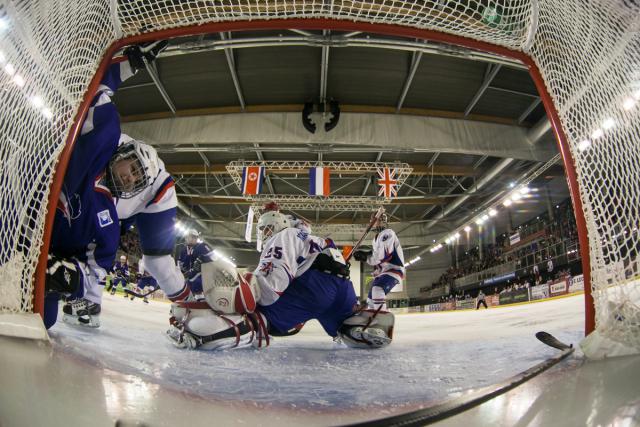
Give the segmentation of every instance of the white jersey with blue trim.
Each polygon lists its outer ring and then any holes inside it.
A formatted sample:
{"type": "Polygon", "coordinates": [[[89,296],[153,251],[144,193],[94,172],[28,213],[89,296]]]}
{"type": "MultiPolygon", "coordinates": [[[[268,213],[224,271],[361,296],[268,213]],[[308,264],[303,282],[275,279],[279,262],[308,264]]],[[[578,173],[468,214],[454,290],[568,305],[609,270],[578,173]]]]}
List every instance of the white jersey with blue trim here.
{"type": "Polygon", "coordinates": [[[286,228],[269,238],[265,243],[258,266],[253,273],[260,288],[260,294],[259,304],[265,306],[275,303],[293,280],[303,274],[310,268],[318,254],[327,246],[326,239],[310,235],[302,230],[295,228],[286,228]]]}
{"type": "Polygon", "coordinates": [[[402,247],[396,234],[392,229],[387,228],[376,235],[372,241],[373,253],[367,257],[367,264],[374,266],[373,276],[377,277],[381,275],[388,275],[402,281],[405,275],[404,258],[402,247]]]}
{"type": "MultiPolygon", "coordinates": [[[[158,158],[159,172],[154,182],[140,193],[135,196],[128,199],[116,199],[116,208],[118,213],[118,217],[122,220],[129,218],[140,213],[151,213],[162,212],[177,207],[177,198],[174,186],[174,181],[170,174],[166,171],[164,162],[158,158]]],[[[134,139],[123,133],[120,138],[120,145],[134,139]]]]}

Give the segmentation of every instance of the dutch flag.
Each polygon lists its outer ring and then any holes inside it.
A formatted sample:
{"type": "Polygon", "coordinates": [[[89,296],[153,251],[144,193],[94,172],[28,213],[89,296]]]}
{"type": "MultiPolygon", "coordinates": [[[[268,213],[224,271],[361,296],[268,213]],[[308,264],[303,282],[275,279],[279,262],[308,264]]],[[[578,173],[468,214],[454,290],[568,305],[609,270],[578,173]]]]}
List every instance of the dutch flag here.
{"type": "Polygon", "coordinates": [[[309,170],[310,180],[310,188],[309,193],[310,195],[325,196],[325,197],[330,195],[330,171],[328,168],[320,167],[314,167],[309,170]]]}

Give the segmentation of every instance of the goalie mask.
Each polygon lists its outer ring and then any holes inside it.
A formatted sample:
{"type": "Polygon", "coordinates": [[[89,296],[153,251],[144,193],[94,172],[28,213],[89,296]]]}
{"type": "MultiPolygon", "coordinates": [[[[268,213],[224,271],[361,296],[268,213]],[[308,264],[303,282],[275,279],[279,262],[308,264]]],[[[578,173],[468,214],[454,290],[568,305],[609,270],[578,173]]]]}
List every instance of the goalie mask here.
{"type": "Polygon", "coordinates": [[[115,197],[123,199],[129,199],[139,194],[148,187],[152,185],[159,173],[160,169],[158,156],[156,150],[152,147],[139,141],[131,140],[131,141],[121,144],[110,161],[107,170],[107,186],[115,197]]]}
{"type": "Polygon", "coordinates": [[[280,231],[290,226],[288,217],[280,212],[274,211],[269,211],[262,214],[258,222],[258,231],[260,234],[263,242],[280,231]]]}

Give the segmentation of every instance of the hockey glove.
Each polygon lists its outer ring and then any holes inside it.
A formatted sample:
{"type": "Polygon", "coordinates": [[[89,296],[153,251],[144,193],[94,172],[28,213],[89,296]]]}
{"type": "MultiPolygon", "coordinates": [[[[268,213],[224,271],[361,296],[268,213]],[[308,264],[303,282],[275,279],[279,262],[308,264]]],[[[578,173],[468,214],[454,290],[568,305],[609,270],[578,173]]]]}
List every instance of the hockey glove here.
{"type": "Polygon", "coordinates": [[[202,266],[202,261],[199,259],[195,259],[193,263],[191,271],[195,273],[197,273],[201,272],[202,266]]]}
{"type": "Polygon", "coordinates": [[[75,293],[78,289],[82,280],[80,270],[76,263],[72,260],[65,259],[57,256],[49,254],[48,256],[47,269],[45,283],[45,290],[48,292],[57,292],[68,295],[75,293]]]}
{"type": "Polygon", "coordinates": [[[353,256],[355,260],[363,262],[366,262],[369,255],[373,254],[372,253],[371,251],[365,251],[359,250],[354,252],[353,256]]]}
{"type": "Polygon", "coordinates": [[[168,40],[160,40],[148,44],[131,46],[127,47],[124,51],[124,55],[127,57],[134,72],[146,68],[146,64],[153,62],[159,53],[166,48],[168,44],[168,40]]]}

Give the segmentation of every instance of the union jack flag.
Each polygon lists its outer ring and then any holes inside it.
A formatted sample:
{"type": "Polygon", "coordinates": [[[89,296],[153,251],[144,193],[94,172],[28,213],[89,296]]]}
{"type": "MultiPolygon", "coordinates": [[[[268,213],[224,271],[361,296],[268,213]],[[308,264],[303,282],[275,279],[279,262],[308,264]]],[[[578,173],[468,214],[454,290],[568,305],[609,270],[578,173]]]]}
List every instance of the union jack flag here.
{"type": "Polygon", "coordinates": [[[396,178],[397,173],[396,169],[386,168],[378,168],[377,171],[379,178],[377,182],[379,186],[378,196],[382,196],[386,198],[398,197],[398,181],[396,178]]]}

